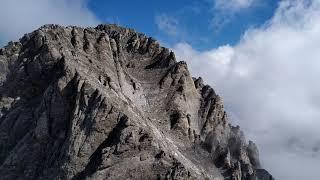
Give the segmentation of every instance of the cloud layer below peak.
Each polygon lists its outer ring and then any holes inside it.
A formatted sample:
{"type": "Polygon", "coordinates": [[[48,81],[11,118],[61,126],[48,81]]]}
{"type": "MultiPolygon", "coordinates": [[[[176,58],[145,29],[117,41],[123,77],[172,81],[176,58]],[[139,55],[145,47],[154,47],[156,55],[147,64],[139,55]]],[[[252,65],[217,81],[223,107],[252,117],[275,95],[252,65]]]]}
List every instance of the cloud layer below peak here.
{"type": "Polygon", "coordinates": [[[259,145],[261,152],[261,158],[266,168],[279,179],[286,180],[294,180],[307,179],[314,180],[318,179],[317,170],[320,160],[320,130],[320,87],[318,77],[320,77],[320,51],[319,47],[320,41],[320,4],[318,0],[310,1],[286,0],[281,2],[273,18],[262,27],[247,30],[238,44],[234,46],[225,45],[218,48],[199,52],[187,43],[176,44],[173,48],[180,60],[186,60],[193,74],[201,76],[219,92],[223,97],[234,122],[242,126],[249,138],[255,140],[259,145]]]}

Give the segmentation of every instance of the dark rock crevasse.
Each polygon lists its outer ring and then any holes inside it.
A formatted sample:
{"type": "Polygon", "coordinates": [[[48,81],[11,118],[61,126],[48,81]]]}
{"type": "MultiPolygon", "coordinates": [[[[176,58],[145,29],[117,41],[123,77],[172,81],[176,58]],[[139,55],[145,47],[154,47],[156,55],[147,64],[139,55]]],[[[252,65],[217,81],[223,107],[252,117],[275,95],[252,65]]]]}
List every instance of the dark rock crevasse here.
{"type": "Polygon", "coordinates": [[[192,78],[185,62],[176,62],[175,54],[159,44],[156,40],[134,30],[113,25],[100,25],[95,28],[65,27],[57,25],[45,25],[39,29],[22,37],[19,42],[11,42],[0,51],[0,179],[189,179],[272,180],[273,178],[260,164],[257,146],[251,141],[247,142],[241,129],[229,124],[227,113],[224,111],[222,99],[210,86],[204,84],[201,78],[192,78]]]}

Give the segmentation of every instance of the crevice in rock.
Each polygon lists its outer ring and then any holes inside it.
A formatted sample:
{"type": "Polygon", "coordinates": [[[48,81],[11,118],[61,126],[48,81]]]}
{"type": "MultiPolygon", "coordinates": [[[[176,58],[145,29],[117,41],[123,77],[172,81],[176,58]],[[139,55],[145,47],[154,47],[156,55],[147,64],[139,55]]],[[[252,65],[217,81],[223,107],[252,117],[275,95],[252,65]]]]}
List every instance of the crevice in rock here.
{"type": "Polygon", "coordinates": [[[122,130],[126,128],[127,127],[126,123],[128,120],[127,116],[125,115],[121,115],[123,116],[119,117],[119,120],[117,124],[110,133],[105,141],[103,141],[91,156],[89,162],[86,166],[84,170],[75,175],[72,179],[75,180],[80,180],[84,179],[89,176],[96,172],[103,160],[102,157],[102,152],[104,148],[113,146],[119,143],[120,141],[120,137],[122,130]]]}
{"type": "Polygon", "coordinates": [[[181,114],[177,111],[173,112],[170,116],[170,128],[173,129],[178,122],[181,116],[181,114]]]}

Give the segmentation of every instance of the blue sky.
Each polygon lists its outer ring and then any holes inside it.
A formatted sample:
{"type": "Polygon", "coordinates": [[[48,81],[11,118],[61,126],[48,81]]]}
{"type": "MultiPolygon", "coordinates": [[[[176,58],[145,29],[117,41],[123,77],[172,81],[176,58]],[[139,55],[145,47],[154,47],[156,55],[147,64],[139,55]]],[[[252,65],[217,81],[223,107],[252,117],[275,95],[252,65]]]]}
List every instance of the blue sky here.
{"type": "Polygon", "coordinates": [[[241,36],[248,28],[258,26],[264,23],[272,17],[277,6],[277,1],[269,1],[254,4],[249,8],[245,8],[235,12],[229,9],[219,9],[215,8],[215,2],[208,0],[201,0],[197,1],[191,0],[177,0],[173,1],[169,0],[153,1],[138,0],[134,1],[104,0],[90,0],[88,6],[100,21],[108,23],[115,23],[130,27],[154,37],[161,41],[170,45],[179,42],[184,41],[191,44],[199,50],[216,47],[225,44],[229,44],[233,45],[238,42],[241,36]],[[168,27],[159,28],[159,20],[171,27],[171,31],[177,31],[169,33],[168,27]],[[213,25],[214,18],[220,18],[219,21],[223,21],[223,25],[213,25]]]}
{"type": "Polygon", "coordinates": [[[228,1],[218,0],[177,0],[173,1],[169,0],[148,1],[144,0],[126,1],[118,0],[27,0],[22,2],[18,0],[6,0],[5,5],[0,13],[3,23],[13,27],[0,26],[0,44],[4,45],[8,40],[16,40],[25,33],[33,30],[46,23],[57,23],[67,25],[71,24],[82,25],[89,25],[94,26],[100,23],[114,23],[133,28],[150,36],[154,37],[166,45],[171,46],[179,42],[185,42],[190,44],[199,50],[203,50],[220,46],[226,44],[234,45],[238,42],[244,32],[249,28],[257,27],[263,24],[272,17],[277,7],[278,2],[275,0],[262,1],[264,0],[232,0],[228,1]],[[11,16],[10,22],[7,16],[8,13],[14,13],[18,16],[11,16]],[[235,6],[226,6],[226,1],[235,4],[235,6]],[[46,17],[39,14],[51,13],[46,17]],[[249,5],[243,4],[250,1],[249,5]],[[22,6],[18,6],[19,2],[22,6]]]}

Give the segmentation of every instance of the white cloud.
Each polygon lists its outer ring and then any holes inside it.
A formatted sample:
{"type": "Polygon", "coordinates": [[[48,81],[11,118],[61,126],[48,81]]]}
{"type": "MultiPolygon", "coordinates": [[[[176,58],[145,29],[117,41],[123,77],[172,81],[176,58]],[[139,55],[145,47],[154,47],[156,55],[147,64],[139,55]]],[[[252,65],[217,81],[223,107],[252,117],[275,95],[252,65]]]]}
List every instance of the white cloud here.
{"type": "Polygon", "coordinates": [[[232,21],[235,16],[240,13],[246,10],[251,9],[256,6],[263,3],[259,2],[262,0],[213,0],[213,16],[210,22],[210,27],[216,31],[217,32],[219,31],[225,26],[232,21]]]}
{"type": "Polygon", "coordinates": [[[169,16],[165,14],[161,14],[156,16],[155,19],[156,24],[159,30],[162,31],[167,34],[171,36],[175,36],[178,35],[179,30],[178,29],[179,25],[179,21],[175,17],[169,16]]]}
{"type": "Polygon", "coordinates": [[[224,98],[226,106],[232,116],[234,123],[240,124],[250,138],[258,143],[264,165],[277,179],[286,180],[299,180],[303,179],[318,180],[318,171],[320,159],[320,86],[319,82],[320,72],[320,0],[284,0],[279,5],[273,18],[262,27],[248,30],[237,45],[233,47],[228,45],[205,51],[198,51],[185,43],[179,43],[173,48],[180,60],[186,60],[193,74],[201,76],[219,92],[224,98]]]}
{"type": "Polygon", "coordinates": [[[53,24],[53,23],[65,25],[72,25],[93,26],[97,24],[98,20],[91,11],[87,8],[87,4],[86,0],[2,0],[0,8],[0,36],[2,43],[11,40],[16,40],[20,37],[25,33],[29,32],[43,25],[48,23],[53,24]]]}
{"type": "Polygon", "coordinates": [[[215,0],[215,9],[223,10],[227,10],[236,11],[243,9],[248,8],[253,5],[256,0],[215,0]]]}

